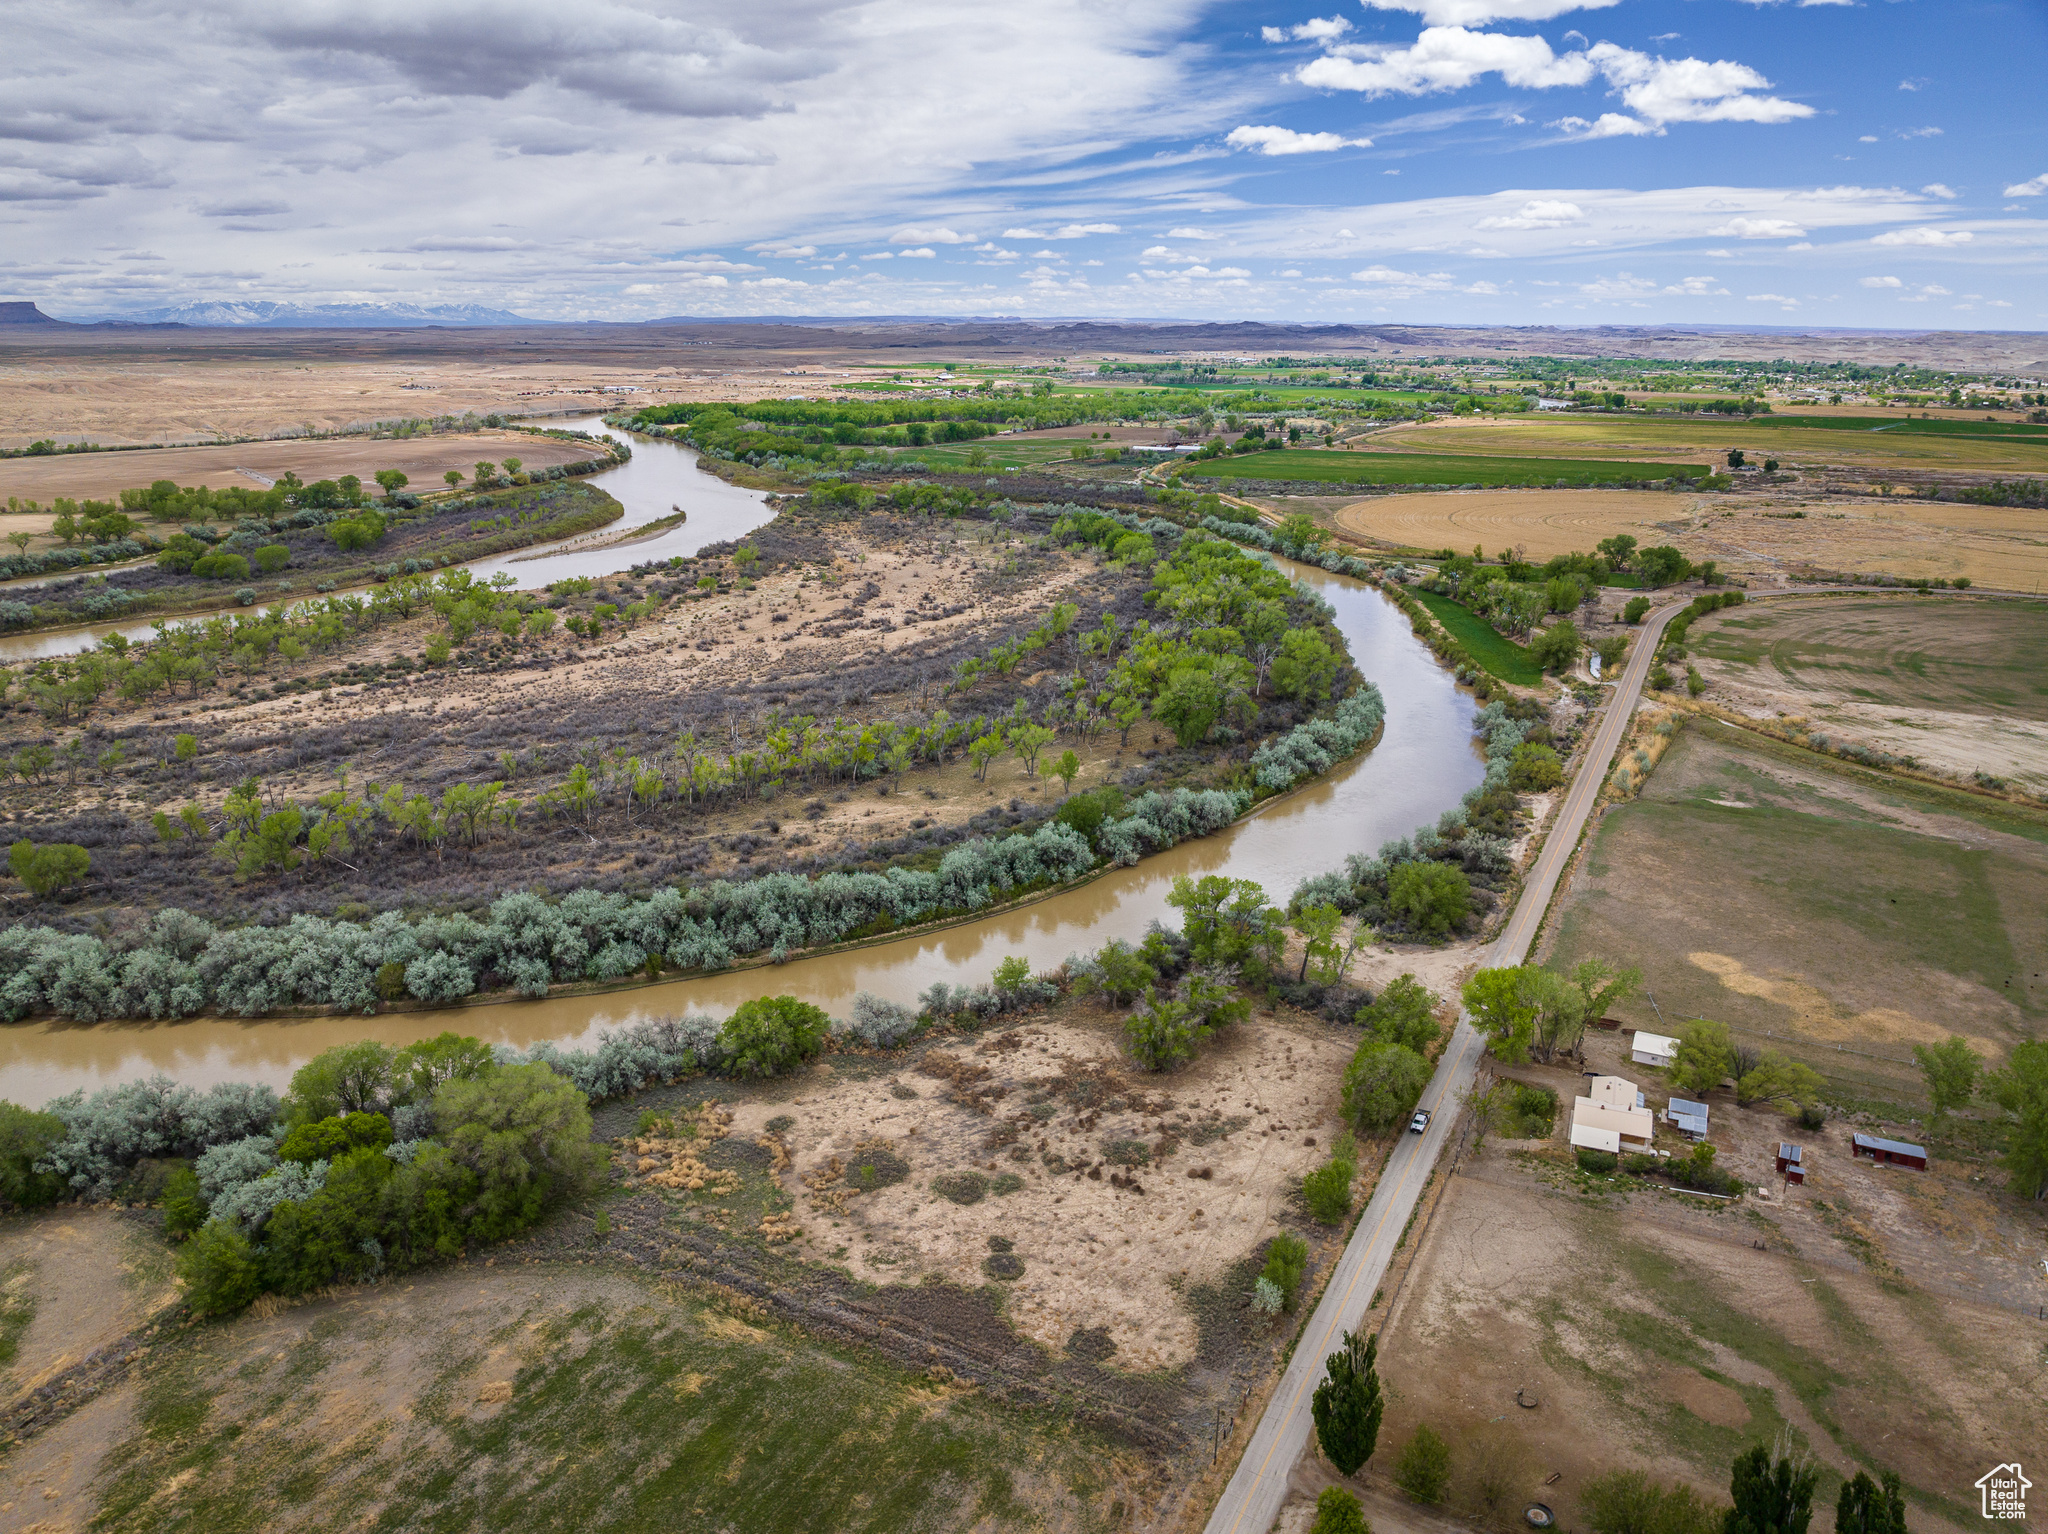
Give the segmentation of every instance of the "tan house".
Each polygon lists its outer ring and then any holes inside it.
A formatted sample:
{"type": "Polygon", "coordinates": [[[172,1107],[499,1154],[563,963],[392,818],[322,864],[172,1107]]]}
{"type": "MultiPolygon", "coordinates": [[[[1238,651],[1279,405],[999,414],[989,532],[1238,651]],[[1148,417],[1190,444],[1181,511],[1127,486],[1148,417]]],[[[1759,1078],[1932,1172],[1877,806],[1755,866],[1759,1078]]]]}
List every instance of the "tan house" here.
{"type": "Polygon", "coordinates": [[[1589,1081],[1586,1095],[1574,1099],[1570,1144],[1610,1152],[1650,1149],[1654,1134],[1655,1117],[1642,1103],[1636,1084],[1618,1076],[1598,1076],[1589,1081]]]}

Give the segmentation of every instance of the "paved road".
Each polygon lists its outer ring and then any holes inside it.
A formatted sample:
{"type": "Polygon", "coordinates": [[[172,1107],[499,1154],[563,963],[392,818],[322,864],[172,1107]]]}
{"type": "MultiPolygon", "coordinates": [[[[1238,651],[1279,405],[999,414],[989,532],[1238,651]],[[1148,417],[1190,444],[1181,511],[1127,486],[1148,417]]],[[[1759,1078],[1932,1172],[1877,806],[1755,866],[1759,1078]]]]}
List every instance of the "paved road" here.
{"type": "MultiPolygon", "coordinates": [[[[1454,1125],[1462,1099],[1472,1082],[1484,1041],[1462,1016],[1421,1102],[1432,1111],[1432,1122],[1424,1136],[1403,1135],[1299,1342],[1285,1374],[1208,1523],[1207,1534],[1266,1534],[1284,1503],[1289,1475],[1312,1434],[1311,1400],[1328,1355],[1338,1350],[1344,1331],[1356,1327],[1381,1284],[1390,1259],[1454,1125]]],[[[1612,699],[1506,925],[1483,959],[1487,968],[1523,961],[1600,790],[1651,666],[1651,659],[1664,627],[1684,606],[1674,601],[1647,614],[1612,699]]]]}

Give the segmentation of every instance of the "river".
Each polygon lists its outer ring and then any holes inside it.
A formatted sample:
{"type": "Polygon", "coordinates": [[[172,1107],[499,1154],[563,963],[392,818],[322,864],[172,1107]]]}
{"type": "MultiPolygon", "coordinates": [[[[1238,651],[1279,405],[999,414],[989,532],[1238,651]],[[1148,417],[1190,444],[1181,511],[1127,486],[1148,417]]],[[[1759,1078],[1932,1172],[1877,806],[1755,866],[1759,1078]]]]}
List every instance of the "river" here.
{"type": "MultiPolygon", "coordinates": [[[[1358,582],[1302,566],[1296,572],[1330,603],[1361,671],[1383,690],[1388,720],[1379,745],[1312,786],[1271,804],[1223,834],[1193,842],[1014,911],[942,930],[791,963],[590,996],[496,1003],[434,1011],[290,1021],[202,1018],[180,1022],[79,1025],[43,1020],[0,1028],[0,1098],[32,1105],[64,1092],[164,1072],[182,1081],[258,1080],[282,1087],[305,1059],[334,1044],[372,1036],[396,1045],[450,1030],[523,1047],[543,1039],[589,1043],[601,1030],[650,1016],[698,1010],[721,1015],[754,995],[792,994],[842,1016],[858,989],[909,1002],[932,982],[983,983],[1003,957],[1019,953],[1040,969],[1115,937],[1138,938],[1152,919],[1174,916],[1164,901],[1175,875],[1216,873],[1257,881],[1279,902],[1302,880],[1436,817],[1482,779],[1483,763],[1470,732],[1474,703],[1414,637],[1405,618],[1384,597],[1358,582]]],[[[503,565],[529,585],[571,574],[599,574],[740,535],[764,519],[760,497],[701,472],[687,449],[642,439],[631,463],[594,478],[628,506],[625,527],[656,520],[678,503],[690,513],[688,523],[632,548],[563,553],[538,561],[479,563],[485,574],[503,565]]]]}

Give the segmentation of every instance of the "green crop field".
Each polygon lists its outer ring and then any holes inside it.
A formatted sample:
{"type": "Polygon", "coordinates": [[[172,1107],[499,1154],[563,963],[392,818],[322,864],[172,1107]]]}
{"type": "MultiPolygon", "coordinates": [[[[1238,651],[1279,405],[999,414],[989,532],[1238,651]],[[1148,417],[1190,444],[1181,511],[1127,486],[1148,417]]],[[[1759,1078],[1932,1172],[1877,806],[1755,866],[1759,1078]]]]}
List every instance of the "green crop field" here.
{"type": "Polygon", "coordinates": [[[1480,616],[1458,603],[1432,592],[1417,591],[1412,594],[1426,607],[1444,629],[1463,644],[1469,653],[1491,674],[1502,681],[1519,686],[1534,686],[1541,680],[1541,669],[1526,649],[1500,634],[1480,616]]]}
{"type": "Polygon", "coordinates": [[[1394,453],[1290,449],[1206,460],[1190,465],[1190,473],[1207,477],[1248,478],[1339,483],[1477,486],[1491,488],[1521,486],[1550,487],[1560,482],[1601,484],[1698,476],[1710,471],[1699,465],[1585,459],[1500,457],[1458,454],[1394,453]]]}
{"type": "Polygon", "coordinates": [[[1894,416],[1856,417],[1787,416],[1773,415],[1752,417],[1744,424],[1777,428],[1941,436],[1994,440],[2029,439],[2048,445],[2048,425],[2012,422],[1917,418],[1894,416]]]}
{"type": "Polygon", "coordinates": [[[892,455],[896,461],[922,462],[936,469],[956,471],[972,467],[1022,468],[1071,459],[1074,446],[1089,446],[1084,436],[1071,440],[1006,441],[994,439],[936,447],[900,450],[892,455]]]}

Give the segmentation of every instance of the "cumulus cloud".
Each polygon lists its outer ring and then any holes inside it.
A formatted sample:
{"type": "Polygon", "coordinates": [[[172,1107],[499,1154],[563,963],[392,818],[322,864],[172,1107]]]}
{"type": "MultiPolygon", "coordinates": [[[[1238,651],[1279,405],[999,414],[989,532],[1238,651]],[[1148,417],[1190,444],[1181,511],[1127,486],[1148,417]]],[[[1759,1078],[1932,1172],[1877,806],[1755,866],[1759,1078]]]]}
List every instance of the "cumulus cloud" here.
{"type": "Polygon", "coordinates": [[[1332,151],[1348,147],[1370,147],[1373,141],[1369,138],[1349,139],[1332,132],[1301,132],[1283,127],[1246,125],[1234,129],[1226,136],[1225,143],[1232,148],[1254,150],[1268,157],[1332,151]]]}
{"type": "Polygon", "coordinates": [[[1945,200],[1954,200],[1959,195],[1956,191],[1945,184],[1937,182],[1926,185],[1921,189],[1923,194],[1945,200]]]}
{"type": "Polygon", "coordinates": [[[935,251],[929,247],[910,248],[897,253],[902,257],[906,259],[929,259],[935,257],[935,251]]]}
{"type": "Polygon", "coordinates": [[[1895,276],[1886,276],[1874,275],[1860,278],[1858,283],[1865,287],[1877,289],[1897,289],[1903,286],[1901,279],[1895,276]]]}
{"type": "Polygon", "coordinates": [[[2048,172],[2030,179],[2005,187],[2002,195],[2008,197],[2032,197],[2048,194],[2048,172]]]}
{"type": "Polygon", "coordinates": [[[1534,199],[1524,203],[1516,214],[1504,216],[1492,216],[1479,220],[1473,227],[1484,230],[1516,230],[1551,229],[1584,222],[1586,215],[1578,205],[1568,201],[1549,199],[1534,199]]]}
{"type": "Polygon", "coordinates": [[[1797,298],[1769,293],[1746,295],[1746,301],[1760,303],[1776,303],[1787,309],[1797,308],[1799,302],[1797,298]]]}
{"type": "Polygon", "coordinates": [[[1544,21],[1572,11],[1606,9],[1619,0],[1363,0],[1369,8],[1414,13],[1429,25],[1474,25],[1503,20],[1526,22],[1544,21]]]}
{"type": "Polygon", "coordinates": [[[1262,39],[1270,44],[1288,41],[1328,41],[1336,39],[1351,30],[1351,22],[1341,17],[1313,18],[1306,22],[1287,28],[1265,26],[1261,28],[1262,39]]]}
{"type": "Polygon", "coordinates": [[[962,234],[945,227],[905,227],[888,236],[890,243],[919,245],[930,244],[942,244],[953,245],[973,243],[977,237],[972,234],[962,234]]]}
{"type": "Polygon", "coordinates": [[[1916,226],[1909,228],[1890,230],[1873,237],[1872,244],[1880,246],[1903,246],[1944,248],[1964,245],[1973,242],[1973,232],[1966,230],[1947,231],[1927,226],[1916,226]]]}
{"type": "Polygon", "coordinates": [[[1169,229],[1167,237],[1174,239],[1197,240],[1209,240],[1217,237],[1201,228],[1183,226],[1169,229]]]}
{"type": "Polygon", "coordinates": [[[817,248],[810,244],[792,244],[781,242],[762,242],[745,247],[749,252],[784,259],[802,259],[816,256],[817,248]]]}
{"type": "Polygon", "coordinates": [[[1749,240],[1766,239],[1789,239],[1805,236],[1808,231],[1796,222],[1786,219],[1737,217],[1705,232],[1710,237],[1731,237],[1749,240]]]}
{"type": "Polygon", "coordinates": [[[1665,295],[1694,297],[1717,296],[1728,296],[1728,289],[1717,285],[1716,279],[1704,276],[1689,276],[1661,289],[1665,295]]]}
{"type": "MultiPolygon", "coordinates": [[[[1094,235],[1122,233],[1121,227],[1115,223],[1095,222],[1091,223],[1075,223],[1064,225],[1043,236],[1018,234],[1017,237],[1044,238],[1054,240],[1070,240],[1094,235]]],[[[1006,237],[1018,232],[1006,232],[1006,237]]]]}

